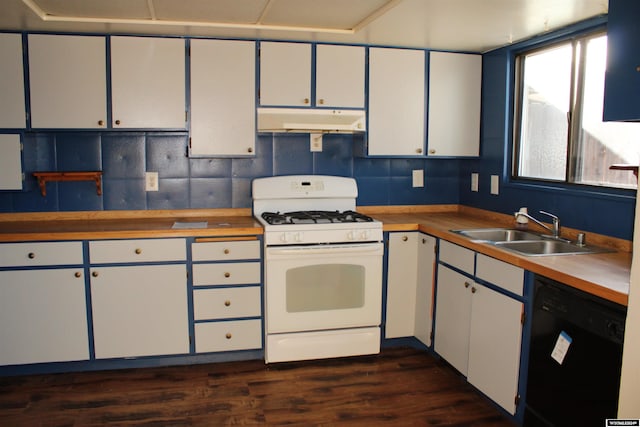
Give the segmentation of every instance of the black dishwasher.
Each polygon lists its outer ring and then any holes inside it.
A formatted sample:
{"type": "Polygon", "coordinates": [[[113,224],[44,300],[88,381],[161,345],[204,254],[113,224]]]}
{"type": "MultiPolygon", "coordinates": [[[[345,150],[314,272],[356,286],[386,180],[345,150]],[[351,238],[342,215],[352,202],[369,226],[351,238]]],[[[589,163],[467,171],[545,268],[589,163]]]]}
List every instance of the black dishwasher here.
{"type": "Polygon", "coordinates": [[[535,276],[528,373],[524,426],[604,426],[606,418],[616,418],[620,379],[626,307],[597,297],[541,276],[535,276]]]}

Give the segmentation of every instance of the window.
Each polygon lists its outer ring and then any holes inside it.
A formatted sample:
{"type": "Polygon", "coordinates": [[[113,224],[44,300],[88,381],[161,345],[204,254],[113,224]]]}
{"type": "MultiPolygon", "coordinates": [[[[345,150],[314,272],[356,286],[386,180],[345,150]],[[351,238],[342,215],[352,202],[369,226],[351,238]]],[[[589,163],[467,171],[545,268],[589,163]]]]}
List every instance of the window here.
{"type": "Polygon", "coordinates": [[[606,59],[606,34],[599,33],[585,36],[521,54],[516,58],[517,84],[513,170],[514,177],[566,183],[623,188],[637,188],[637,179],[632,172],[609,169],[612,164],[623,164],[638,165],[640,158],[638,139],[639,125],[632,123],[602,122],[602,113],[606,59]]]}

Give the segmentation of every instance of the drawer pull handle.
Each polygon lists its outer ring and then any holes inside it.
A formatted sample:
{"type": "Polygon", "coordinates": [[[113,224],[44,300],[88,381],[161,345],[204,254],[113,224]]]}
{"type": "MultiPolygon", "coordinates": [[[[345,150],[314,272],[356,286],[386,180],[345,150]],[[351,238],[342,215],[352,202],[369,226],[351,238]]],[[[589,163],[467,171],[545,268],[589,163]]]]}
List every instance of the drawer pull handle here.
{"type": "Polygon", "coordinates": [[[92,277],[98,277],[99,275],[100,274],[96,271],[95,271],[93,272],[92,273],[92,277]]]}
{"type": "Polygon", "coordinates": [[[31,252],[29,253],[28,254],[28,258],[30,259],[34,259],[35,257],[35,253],[31,252]]]}
{"type": "Polygon", "coordinates": [[[83,275],[79,272],[75,272],[74,276],[77,278],[79,278],[83,275]]]}
{"type": "Polygon", "coordinates": [[[408,239],[408,237],[407,236],[403,236],[402,239],[402,240],[406,242],[408,239]]]}
{"type": "Polygon", "coordinates": [[[228,272],[225,272],[224,275],[225,278],[228,278],[232,275],[228,272]]]}
{"type": "Polygon", "coordinates": [[[224,302],[224,304],[227,308],[228,307],[231,305],[231,301],[227,300],[224,302]]]}
{"type": "Polygon", "coordinates": [[[225,339],[230,339],[232,338],[232,334],[230,333],[226,333],[225,337],[227,338],[225,339]]]}
{"type": "Polygon", "coordinates": [[[229,254],[230,252],[230,250],[228,249],[224,249],[224,254],[229,254]]]}
{"type": "Polygon", "coordinates": [[[142,249],[138,248],[135,249],[135,254],[139,254],[138,255],[142,253],[142,249]]]}

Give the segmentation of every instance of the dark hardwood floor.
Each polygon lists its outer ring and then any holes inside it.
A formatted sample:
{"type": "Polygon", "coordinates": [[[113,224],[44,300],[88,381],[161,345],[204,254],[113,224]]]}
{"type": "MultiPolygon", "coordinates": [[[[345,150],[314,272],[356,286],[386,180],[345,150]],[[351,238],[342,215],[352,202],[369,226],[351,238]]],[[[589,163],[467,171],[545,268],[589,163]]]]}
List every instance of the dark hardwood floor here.
{"type": "Polygon", "coordinates": [[[470,386],[449,366],[427,354],[408,348],[393,348],[374,356],[266,365],[261,361],[253,361],[170,367],[12,377],[0,377],[0,426],[88,426],[107,425],[186,426],[271,425],[330,426],[334,425],[463,426],[510,426],[514,425],[470,386]]]}

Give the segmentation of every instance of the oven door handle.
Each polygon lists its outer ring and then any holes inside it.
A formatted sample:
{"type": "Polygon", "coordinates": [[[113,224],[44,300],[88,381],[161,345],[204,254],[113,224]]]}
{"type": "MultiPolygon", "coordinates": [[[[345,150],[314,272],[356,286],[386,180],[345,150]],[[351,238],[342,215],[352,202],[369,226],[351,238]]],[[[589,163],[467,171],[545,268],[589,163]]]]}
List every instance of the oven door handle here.
{"type": "Polygon", "coordinates": [[[298,255],[335,254],[351,254],[356,253],[361,254],[382,253],[382,243],[374,243],[376,244],[356,245],[324,246],[320,247],[268,248],[267,251],[269,255],[298,255]]]}

